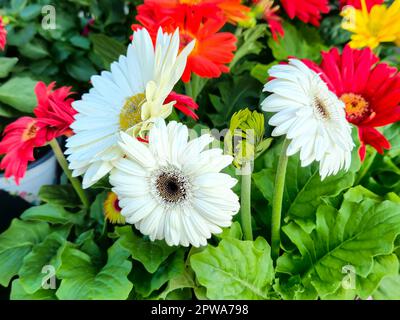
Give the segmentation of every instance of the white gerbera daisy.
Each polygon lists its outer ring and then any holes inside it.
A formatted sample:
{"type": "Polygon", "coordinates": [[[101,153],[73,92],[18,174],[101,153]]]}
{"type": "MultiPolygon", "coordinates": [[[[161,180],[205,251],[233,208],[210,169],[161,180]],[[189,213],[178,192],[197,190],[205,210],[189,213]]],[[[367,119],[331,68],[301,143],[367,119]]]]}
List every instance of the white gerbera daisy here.
{"type": "Polygon", "coordinates": [[[345,106],[327,86],[314,71],[310,69],[302,62],[296,59],[290,59],[289,64],[272,66],[268,74],[274,78],[265,85],[264,90],[273,93],[262,102],[262,109],[267,112],[277,112],[269,121],[270,125],[276,126],[272,133],[273,137],[286,134],[287,138],[291,140],[287,152],[288,157],[299,151],[302,167],[307,166],[315,160],[320,162],[320,173],[322,181],[327,175],[333,175],[343,168],[348,171],[351,161],[351,151],[354,146],[351,135],[351,128],[345,117],[345,106]]]}
{"type": "Polygon", "coordinates": [[[76,134],[68,139],[66,152],[74,176],[83,175],[83,187],[88,188],[112,170],[112,162],[121,156],[121,151],[117,143],[120,130],[136,135],[148,130],[154,120],[159,117],[166,118],[172,111],[175,101],[164,105],[165,100],[181,77],[186,65],[187,57],[195,46],[193,41],[184,48],[179,55],[179,33],[177,29],[172,36],[159,30],[154,48],[149,32],[145,29],[134,32],[133,42],[129,45],[126,56],[120,56],[119,61],[111,64],[111,72],[103,71],[100,76],[96,75],[91,78],[93,88],[78,101],[74,102],[73,106],[78,112],[71,127],[76,134]]]}
{"type": "Polygon", "coordinates": [[[232,156],[223,155],[221,149],[216,148],[203,151],[214,139],[209,135],[204,135],[188,142],[188,127],[174,121],[166,125],[164,119],[159,119],[150,130],[148,144],[139,141],[135,138],[122,132],[120,146],[125,151],[126,157],[116,161],[115,167],[111,172],[110,181],[113,186],[113,190],[118,196],[122,215],[126,217],[126,222],[132,224],[144,234],[149,236],[152,241],[156,239],[164,239],[168,245],[199,246],[207,244],[207,240],[214,233],[221,233],[221,227],[227,227],[231,225],[232,218],[239,210],[238,196],[230,189],[236,184],[237,180],[219,171],[228,166],[233,160],[232,156]]]}

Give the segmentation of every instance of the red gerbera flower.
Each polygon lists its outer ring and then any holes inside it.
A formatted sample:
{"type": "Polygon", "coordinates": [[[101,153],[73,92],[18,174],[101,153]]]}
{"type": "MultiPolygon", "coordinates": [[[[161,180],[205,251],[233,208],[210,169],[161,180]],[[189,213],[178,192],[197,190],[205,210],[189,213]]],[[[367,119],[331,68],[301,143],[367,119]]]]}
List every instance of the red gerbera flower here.
{"type": "Polygon", "coordinates": [[[145,0],[144,3],[147,4],[153,4],[161,7],[168,8],[176,8],[180,5],[184,4],[188,5],[193,8],[195,7],[199,8],[204,6],[207,10],[206,9],[207,14],[211,17],[220,12],[218,11],[222,11],[228,22],[235,24],[239,22],[244,21],[248,19],[248,13],[250,12],[250,8],[246,6],[241,4],[241,0],[145,0]]]}
{"type": "MultiPolygon", "coordinates": [[[[357,9],[362,9],[362,0],[340,0],[340,2],[341,8],[348,5],[351,6],[352,6],[357,9]]],[[[373,6],[379,4],[377,5],[381,5],[384,1],[385,0],[366,0],[366,2],[367,10],[370,11],[373,6]]]]}
{"type": "Polygon", "coordinates": [[[268,24],[272,34],[274,41],[278,40],[278,35],[282,36],[283,38],[284,34],[284,30],[282,24],[282,18],[276,13],[279,9],[278,5],[274,6],[274,1],[272,0],[253,0],[257,7],[257,11],[261,9],[264,20],[268,23],[268,24]]]}
{"type": "Polygon", "coordinates": [[[176,108],[186,115],[191,117],[195,120],[198,120],[199,118],[194,111],[198,109],[199,107],[197,103],[190,97],[185,95],[174,93],[176,92],[171,92],[164,102],[166,104],[172,101],[176,102],[174,106],[176,108]]]}
{"type": "Polygon", "coordinates": [[[77,112],[71,105],[74,99],[68,97],[72,94],[70,91],[72,87],[61,87],[55,90],[53,90],[55,86],[55,82],[51,83],[48,87],[42,82],[38,82],[35,88],[35,93],[37,97],[38,105],[33,112],[42,123],[46,124],[47,136],[47,140],[49,141],[62,135],[68,135],[72,134],[72,130],[70,128],[71,123],[74,121],[74,116],[77,112]]]}
{"type": "Polygon", "coordinates": [[[8,178],[14,175],[17,185],[25,173],[27,168],[28,162],[35,160],[33,154],[34,148],[43,146],[50,141],[62,135],[68,135],[72,133],[70,126],[74,120],[73,116],[76,112],[71,105],[73,99],[67,97],[71,94],[70,87],[62,87],[53,91],[55,84],[54,82],[47,87],[43,82],[39,82],[35,88],[38,104],[34,111],[37,118],[27,117],[23,117],[17,120],[6,127],[3,133],[4,137],[0,144],[0,154],[6,154],[2,160],[0,165],[0,169],[5,169],[5,177],[8,178]]]}
{"type": "Polygon", "coordinates": [[[0,15],[0,49],[3,50],[4,50],[6,43],[7,32],[4,25],[2,17],[0,15]]]}
{"type": "MultiPolygon", "coordinates": [[[[188,58],[185,70],[182,79],[185,83],[189,81],[192,72],[204,78],[218,78],[222,73],[229,72],[229,68],[226,66],[234,57],[233,51],[236,50],[236,37],[232,34],[228,32],[218,32],[227,21],[221,13],[210,16],[210,7],[207,8],[206,4],[199,6],[180,5],[172,8],[168,8],[160,6],[153,1],[138,6],[138,14],[136,18],[149,32],[155,40],[158,28],[162,27],[164,31],[172,33],[177,28],[179,28],[181,48],[194,39],[197,41],[195,47],[188,58]]],[[[142,26],[132,25],[133,31],[142,26]]]]}
{"type": "Polygon", "coordinates": [[[311,61],[306,62],[312,69],[321,74],[321,78],[327,83],[331,90],[337,94],[346,105],[346,114],[348,121],[352,123],[358,127],[359,137],[361,144],[359,152],[361,160],[364,160],[366,151],[366,143],[375,148],[379,153],[383,153],[383,149],[390,149],[390,144],[384,136],[374,128],[387,125],[400,120],[400,74],[396,67],[391,67],[385,63],[380,63],[378,57],[368,48],[360,50],[352,49],[347,44],[341,55],[337,48],[333,48],[328,52],[322,53],[323,59],[320,66],[315,65],[311,61]]]}
{"type": "Polygon", "coordinates": [[[321,14],[325,14],[330,11],[329,2],[328,0],[281,0],[281,3],[291,20],[296,17],[305,23],[309,23],[314,25],[319,26],[321,18],[321,14]]]}
{"type": "Polygon", "coordinates": [[[4,137],[0,144],[0,154],[6,154],[2,160],[0,165],[0,169],[5,170],[5,177],[8,178],[14,176],[16,183],[19,184],[20,179],[23,177],[26,171],[28,162],[35,160],[33,153],[34,148],[42,146],[46,144],[46,132],[42,123],[36,119],[29,117],[22,117],[17,120],[6,127],[3,133],[4,137]]]}

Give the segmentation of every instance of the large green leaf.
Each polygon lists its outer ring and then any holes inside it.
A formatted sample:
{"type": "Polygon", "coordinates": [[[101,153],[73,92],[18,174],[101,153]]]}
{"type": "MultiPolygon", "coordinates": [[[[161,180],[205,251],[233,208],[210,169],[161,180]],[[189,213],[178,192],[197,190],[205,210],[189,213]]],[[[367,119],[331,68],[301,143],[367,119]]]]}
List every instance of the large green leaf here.
{"type": "Polygon", "coordinates": [[[127,226],[123,227],[117,227],[115,230],[116,234],[120,237],[120,244],[128,250],[130,251],[133,259],[141,262],[146,269],[149,273],[153,273],[160,267],[161,263],[165,261],[171,253],[177,250],[177,247],[173,247],[169,246],[163,241],[154,241],[146,240],[134,234],[131,226],[127,226]]]}
{"type": "Polygon", "coordinates": [[[57,232],[53,232],[41,243],[35,246],[29,254],[24,259],[22,267],[18,273],[20,278],[20,283],[28,294],[32,294],[42,288],[42,282],[45,275],[42,271],[44,266],[53,266],[55,273],[61,265],[61,255],[66,245],[66,235],[63,235],[57,232]]]}
{"type": "Polygon", "coordinates": [[[25,44],[19,48],[19,50],[22,56],[35,60],[38,60],[46,57],[50,54],[49,53],[44,42],[35,40],[25,44]]]}
{"type": "Polygon", "coordinates": [[[132,284],[127,277],[131,270],[132,265],[128,258],[130,253],[117,242],[108,249],[108,262],[102,267],[93,264],[91,257],[87,254],[75,248],[71,245],[66,247],[61,258],[62,264],[57,274],[58,278],[62,279],[60,286],[56,293],[58,299],[79,300],[123,300],[127,298],[132,288],[132,284]]]}
{"type": "MultiPolygon", "coordinates": [[[[310,234],[303,230],[300,226],[293,222],[283,226],[283,230],[297,248],[295,252],[287,252],[279,258],[276,271],[296,277],[301,277],[302,284],[308,292],[313,289],[323,298],[335,293],[340,287],[344,276],[343,269],[349,266],[354,269],[357,276],[366,278],[373,272],[374,260],[379,256],[391,254],[394,249],[394,241],[400,233],[400,208],[398,204],[387,200],[383,201],[378,197],[372,194],[367,190],[359,186],[348,191],[345,195],[340,211],[326,204],[320,205],[316,213],[316,228],[310,234]]],[[[364,283],[360,294],[364,296],[371,284],[364,283]]]]}
{"type": "Polygon", "coordinates": [[[208,246],[203,252],[192,255],[190,261],[193,269],[200,284],[207,288],[207,298],[212,299],[268,299],[270,290],[274,276],[273,264],[270,255],[270,248],[265,239],[258,237],[255,242],[249,241],[241,241],[236,239],[230,238],[223,239],[217,247],[208,246]]]}
{"type": "Polygon", "coordinates": [[[372,297],[377,300],[400,300],[400,274],[396,275],[390,276],[385,278],[381,283],[379,288],[375,292],[372,297]]]}
{"type": "Polygon", "coordinates": [[[74,57],[74,58],[67,62],[66,67],[68,74],[73,78],[77,80],[86,82],[90,80],[91,76],[97,74],[97,71],[90,60],[84,57],[74,57]]]}
{"type": "Polygon", "coordinates": [[[8,76],[12,69],[17,63],[18,62],[18,58],[14,58],[0,57],[0,78],[4,78],[8,76]]]}
{"type": "Polygon", "coordinates": [[[36,81],[28,77],[13,77],[5,83],[0,87],[0,101],[15,108],[20,111],[28,113],[32,113],[34,108],[36,105],[36,97],[34,93],[34,89],[36,85],[36,81]]]}
{"type": "Polygon", "coordinates": [[[185,272],[185,259],[184,261],[185,250],[181,248],[164,261],[157,270],[156,272],[152,273],[147,272],[143,265],[138,263],[133,266],[132,274],[130,275],[130,279],[134,285],[135,291],[143,297],[149,297],[154,291],[158,290],[165,284],[169,281],[181,275],[185,272]]]}
{"type": "Polygon", "coordinates": [[[40,199],[45,202],[55,205],[59,205],[65,207],[73,208],[81,205],[81,202],[74,189],[71,185],[45,185],[40,188],[39,195],[40,199]]]}
{"type": "Polygon", "coordinates": [[[118,60],[119,56],[126,53],[126,47],[121,43],[114,39],[102,34],[91,34],[90,39],[93,44],[94,51],[102,60],[105,68],[109,68],[111,63],[118,60]]]}
{"type": "MultiPolygon", "coordinates": [[[[286,176],[283,203],[283,216],[286,217],[286,221],[293,219],[307,231],[311,232],[315,225],[315,212],[318,206],[331,198],[336,196],[353,185],[355,177],[355,172],[358,166],[356,158],[354,161],[354,168],[347,172],[340,171],[337,175],[328,177],[322,182],[319,173],[319,163],[314,163],[306,167],[301,167],[300,159],[298,154],[289,158],[286,176]]],[[[262,169],[252,175],[253,182],[270,204],[272,201],[276,171],[279,154],[282,144],[280,143],[269,150],[266,154],[261,164],[262,169]]],[[[355,151],[354,156],[357,156],[355,151]]]]}
{"type": "Polygon", "coordinates": [[[232,61],[230,65],[231,69],[235,66],[237,62],[245,56],[252,54],[259,54],[265,45],[261,41],[257,41],[266,34],[267,26],[264,24],[259,24],[254,27],[248,29],[242,33],[238,40],[238,48],[232,61]]]}
{"type": "Polygon", "coordinates": [[[28,253],[32,250],[32,247],[41,242],[49,234],[50,229],[47,223],[41,222],[30,222],[14,219],[11,224],[11,225],[5,232],[0,235],[0,284],[3,286],[8,286],[10,279],[17,274],[22,265],[23,260],[28,253]]]}
{"type": "Polygon", "coordinates": [[[348,272],[354,271],[351,268],[342,270],[343,276],[342,284],[334,294],[328,295],[325,297],[326,299],[345,300],[354,300],[355,298],[368,299],[376,290],[379,285],[385,277],[396,275],[399,269],[399,262],[395,254],[391,254],[389,255],[384,255],[376,257],[373,263],[373,267],[369,275],[365,278],[357,275],[357,274],[352,275],[348,272]]]}
{"type": "Polygon", "coordinates": [[[83,212],[73,213],[66,211],[62,206],[50,204],[46,204],[39,206],[35,206],[28,209],[21,215],[21,219],[25,220],[38,221],[43,221],[56,224],[66,224],[70,223],[73,224],[82,225],[84,220],[84,216],[83,212]]]}
{"type": "Polygon", "coordinates": [[[165,300],[167,299],[171,299],[173,294],[178,292],[183,293],[181,292],[185,293],[184,289],[190,288],[194,288],[195,284],[192,273],[185,270],[185,272],[175,277],[168,281],[168,284],[166,288],[166,289],[156,298],[165,300]]]}
{"type": "Polygon", "coordinates": [[[320,52],[325,49],[317,29],[304,25],[296,27],[288,23],[284,23],[283,25],[285,33],[284,37],[280,37],[278,42],[271,37],[268,41],[268,46],[271,48],[274,58],[281,61],[285,60],[289,57],[295,57],[299,59],[310,59],[316,61],[320,60],[320,52]]]}
{"type": "Polygon", "coordinates": [[[21,284],[19,279],[15,279],[12,283],[10,298],[12,300],[56,300],[55,291],[51,289],[41,289],[37,291],[32,294],[27,293],[24,288],[21,284]]]}

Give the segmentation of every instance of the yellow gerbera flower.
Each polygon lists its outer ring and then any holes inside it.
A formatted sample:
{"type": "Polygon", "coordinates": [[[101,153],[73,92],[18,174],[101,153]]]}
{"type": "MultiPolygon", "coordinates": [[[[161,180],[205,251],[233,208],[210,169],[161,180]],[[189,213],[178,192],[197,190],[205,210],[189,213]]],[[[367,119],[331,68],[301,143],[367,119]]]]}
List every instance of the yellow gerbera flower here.
{"type": "Polygon", "coordinates": [[[116,194],[110,191],[104,203],[104,213],[106,218],[110,223],[115,224],[125,224],[125,219],[123,215],[121,213],[121,207],[120,209],[118,198],[116,194]]]}
{"type": "Polygon", "coordinates": [[[370,12],[368,12],[365,0],[361,0],[362,6],[361,11],[350,6],[345,7],[341,14],[345,18],[342,24],[342,28],[353,33],[349,45],[353,48],[369,47],[372,49],[376,48],[381,42],[395,42],[398,46],[400,43],[400,0],[395,0],[391,6],[381,5],[377,5],[373,6],[370,12]]]}

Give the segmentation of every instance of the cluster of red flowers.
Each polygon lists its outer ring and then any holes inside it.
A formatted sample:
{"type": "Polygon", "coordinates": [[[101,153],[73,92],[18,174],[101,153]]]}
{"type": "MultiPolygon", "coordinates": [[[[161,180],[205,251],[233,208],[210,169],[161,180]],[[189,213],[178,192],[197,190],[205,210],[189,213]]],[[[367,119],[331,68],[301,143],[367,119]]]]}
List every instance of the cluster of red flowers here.
{"type": "Polygon", "coordinates": [[[220,0],[214,1],[206,0],[202,1],[168,0],[145,0],[143,5],[138,6],[138,14],[135,19],[141,24],[133,24],[131,29],[136,30],[143,27],[147,29],[155,42],[158,30],[161,26],[165,32],[173,32],[179,27],[181,48],[194,39],[196,40],[196,46],[188,58],[186,67],[182,79],[185,82],[189,82],[192,72],[201,77],[208,78],[215,78],[220,76],[221,74],[230,71],[227,65],[233,58],[233,52],[236,48],[236,38],[232,33],[226,32],[219,32],[224,25],[228,22],[235,23],[240,20],[246,18],[246,12],[248,8],[240,4],[240,0],[220,0]]]}
{"type": "Polygon", "coordinates": [[[391,67],[387,64],[379,61],[379,58],[368,48],[360,50],[354,49],[347,45],[341,54],[336,47],[327,52],[322,53],[323,60],[319,66],[310,61],[305,61],[307,65],[318,73],[332,91],[345,103],[347,120],[358,127],[359,138],[361,143],[359,151],[361,160],[364,160],[366,152],[366,144],[370,145],[376,149],[379,153],[383,153],[384,149],[390,149],[390,144],[384,136],[375,128],[387,125],[396,122],[400,120],[400,74],[396,67],[391,67]]]}
{"type": "Polygon", "coordinates": [[[3,133],[4,137],[0,143],[0,155],[5,154],[0,164],[0,169],[5,170],[5,177],[8,178],[13,176],[17,184],[24,175],[29,161],[34,161],[34,149],[43,146],[52,140],[63,135],[69,135],[72,133],[70,126],[74,119],[76,112],[71,106],[73,99],[68,97],[72,94],[69,87],[64,87],[54,90],[55,83],[51,83],[48,87],[42,82],[38,82],[35,88],[38,104],[34,111],[35,117],[22,117],[17,120],[6,127],[3,133]]]}

